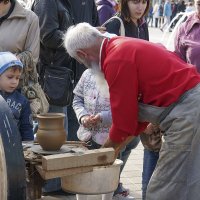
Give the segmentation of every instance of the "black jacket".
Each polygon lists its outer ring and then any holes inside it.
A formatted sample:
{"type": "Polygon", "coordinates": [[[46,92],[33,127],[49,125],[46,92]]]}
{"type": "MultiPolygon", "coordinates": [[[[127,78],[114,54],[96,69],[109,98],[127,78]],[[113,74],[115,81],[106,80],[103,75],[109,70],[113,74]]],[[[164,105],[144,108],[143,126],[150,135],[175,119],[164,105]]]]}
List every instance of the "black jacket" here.
{"type": "MultiPolygon", "coordinates": [[[[122,17],[123,24],[124,22],[125,32],[125,36],[130,37],[142,39],[147,40],[149,40],[149,37],[148,26],[146,22],[142,20],[139,22],[139,26],[138,27],[131,22],[124,21],[122,17]]],[[[117,35],[121,35],[119,34],[120,26],[120,21],[118,19],[114,19],[107,24],[106,25],[106,30],[111,33],[113,33],[117,35]]]]}
{"type": "Polygon", "coordinates": [[[99,26],[99,21],[97,9],[94,0],[69,0],[71,4],[72,8],[73,18],[74,16],[74,21],[76,24],[82,22],[86,22],[92,25],[93,26],[99,26]]]}
{"type": "Polygon", "coordinates": [[[40,31],[40,57],[38,66],[38,70],[40,79],[39,79],[45,93],[50,104],[51,105],[63,106],[68,105],[71,101],[72,97],[73,85],[73,70],[72,59],[67,53],[64,47],[63,43],[64,35],[67,30],[73,23],[72,13],[71,8],[71,3],[67,0],[35,0],[32,9],[39,17],[40,31]]]}
{"type": "Polygon", "coordinates": [[[41,46],[40,51],[40,61],[41,67],[43,71],[49,67],[58,68],[71,68],[71,59],[67,53],[63,45],[63,40],[64,34],[68,28],[70,26],[73,24],[73,20],[71,12],[71,3],[67,0],[35,0],[34,5],[33,3],[32,9],[37,15],[39,17],[41,46]]]}
{"type": "MultiPolygon", "coordinates": [[[[86,22],[92,25],[93,26],[99,26],[99,21],[97,9],[94,0],[69,0],[71,4],[72,8],[72,11],[75,24],[83,22],[86,22]]],[[[75,84],[77,83],[82,75],[86,68],[83,64],[79,64],[78,62],[74,61],[73,67],[75,75],[75,84]]]]}

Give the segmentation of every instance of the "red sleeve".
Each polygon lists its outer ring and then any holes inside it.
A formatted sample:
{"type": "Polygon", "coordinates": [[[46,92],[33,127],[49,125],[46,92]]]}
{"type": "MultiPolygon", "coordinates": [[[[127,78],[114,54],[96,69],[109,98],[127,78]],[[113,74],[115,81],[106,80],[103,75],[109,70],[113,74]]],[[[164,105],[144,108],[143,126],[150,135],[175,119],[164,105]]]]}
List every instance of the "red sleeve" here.
{"type": "MultiPolygon", "coordinates": [[[[124,141],[129,135],[130,137],[130,133],[126,132],[123,131],[118,129],[118,128],[113,125],[111,126],[113,127],[111,127],[109,136],[111,140],[117,143],[124,141]]],[[[145,123],[139,123],[136,132],[132,135],[137,136],[144,131],[149,123],[147,122],[143,122],[145,123]]]]}
{"type": "MultiPolygon", "coordinates": [[[[133,63],[129,63],[125,61],[122,56],[121,63],[118,58],[117,62],[113,61],[109,61],[107,66],[105,68],[105,76],[109,86],[110,95],[111,109],[112,113],[113,123],[112,127],[110,131],[110,136],[111,140],[118,142],[125,140],[128,136],[133,135],[138,135],[138,131],[142,129],[138,122],[138,90],[137,69],[137,65],[133,66],[133,63]]],[[[134,58],[134,54],[132,57],[134,58]]]]}

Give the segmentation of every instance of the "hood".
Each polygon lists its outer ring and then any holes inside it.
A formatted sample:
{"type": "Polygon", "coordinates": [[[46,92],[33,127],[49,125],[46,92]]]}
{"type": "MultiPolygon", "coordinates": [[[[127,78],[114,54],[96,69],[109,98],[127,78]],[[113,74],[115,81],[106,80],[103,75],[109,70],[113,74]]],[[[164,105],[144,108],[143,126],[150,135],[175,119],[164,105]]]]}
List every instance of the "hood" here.
{"type": "Polygon", "coordinates": [[[103,5],[107,5],[111,7],[113,7],[112,3],[108,0],[96,0],[96,5],[98,6],[103,5]]]}

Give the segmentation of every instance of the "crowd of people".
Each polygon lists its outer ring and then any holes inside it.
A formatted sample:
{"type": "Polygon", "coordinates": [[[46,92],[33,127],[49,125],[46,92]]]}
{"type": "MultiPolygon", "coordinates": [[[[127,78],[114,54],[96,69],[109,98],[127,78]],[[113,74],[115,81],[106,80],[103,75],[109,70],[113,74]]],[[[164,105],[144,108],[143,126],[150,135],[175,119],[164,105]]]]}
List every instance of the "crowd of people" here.
{"type": "MultiPolygon", "coordinates": [[[[65,126],[68,140],[74,141],[91,141],[90,149],[97,149],[103,147],[114,147],[117,157],[124,162],[119,173],[121,173],[131,152],[141,140],[144,147],[144,154],[142,180],[142,200],[169,199],[196,200],[200,181],[198,169],[200,165],[198,141],[200,140],[200,132],[198,120],[200,116],[199,104],[200,92],[200,60],[198,54],[200,47],[199,37],[200,23],[200,0],[189,2],[187,7],[184,0],[177,2],[170,0],[150,2],[150,0],[87,0],[34,0],[30,9],[26,9],[16,0],[0,0],[0,93],[9,105],[17,124],[22,141],[34,140],[34,131],[31,111],[30,100],[23,92],[23,82],[27,71],[30,75],[37,69],[39,80],[49,102],[49,112],[59,112],[65,114],[65,126]],[[169,52],[163,46],[155,44],[149,42],[149,26],[153,26],[163,31],[178,13],[195,11],[178,28],[174,42],[175,52],[169,52]],[[66,98],[69,76],[73,86],[73,93],[70,98],[66,98]]],[[[115,192],[102,195],[102,200],[133,200],[128,188],[124,188],[120,180],[115,192]]],[[[46,181],[43,187],[43,195],[54,194],[69,195],[62,190],[60,179],[56,178],[46,181]]],[[[76,195],[77,200],[87,199],[87,195],[76,195]]]]}
{"type": "Polygon", "coordinates": [[[177,0],[179,1],[171,0],[164,0],[158,1],[156,0],[153,6],[152,4],[151,7],[149,10],[148,18],[149,26],[157,28],[160,28],[161,31],[163,31],[169,26],[171,21],[175,18],[174,22],[174,24],[173,22],[169,28],[170,32],[175,25],[179,18],[176,19],[175,17],[180,13],[191,12],[192,12],[195,10],[194,3],[193,1],[188,1],[187,3],[183,0],[177,0]]]}

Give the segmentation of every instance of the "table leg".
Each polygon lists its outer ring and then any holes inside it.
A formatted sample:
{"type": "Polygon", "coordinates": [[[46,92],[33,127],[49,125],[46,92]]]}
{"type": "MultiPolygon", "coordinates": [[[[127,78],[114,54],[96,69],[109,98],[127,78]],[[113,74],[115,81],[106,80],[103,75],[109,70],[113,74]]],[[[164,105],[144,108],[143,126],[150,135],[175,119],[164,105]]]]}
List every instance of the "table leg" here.
{"type": "Polygon", "coordinates": [[[40,199],[42,194],[42,187],[44,183],[44,181],[41,177],[37,170],[36,169],[34,164],[28,163],[27,166],[27,178],[28,176],[27,181],[27,200],[33,200],[40,199]]]}

